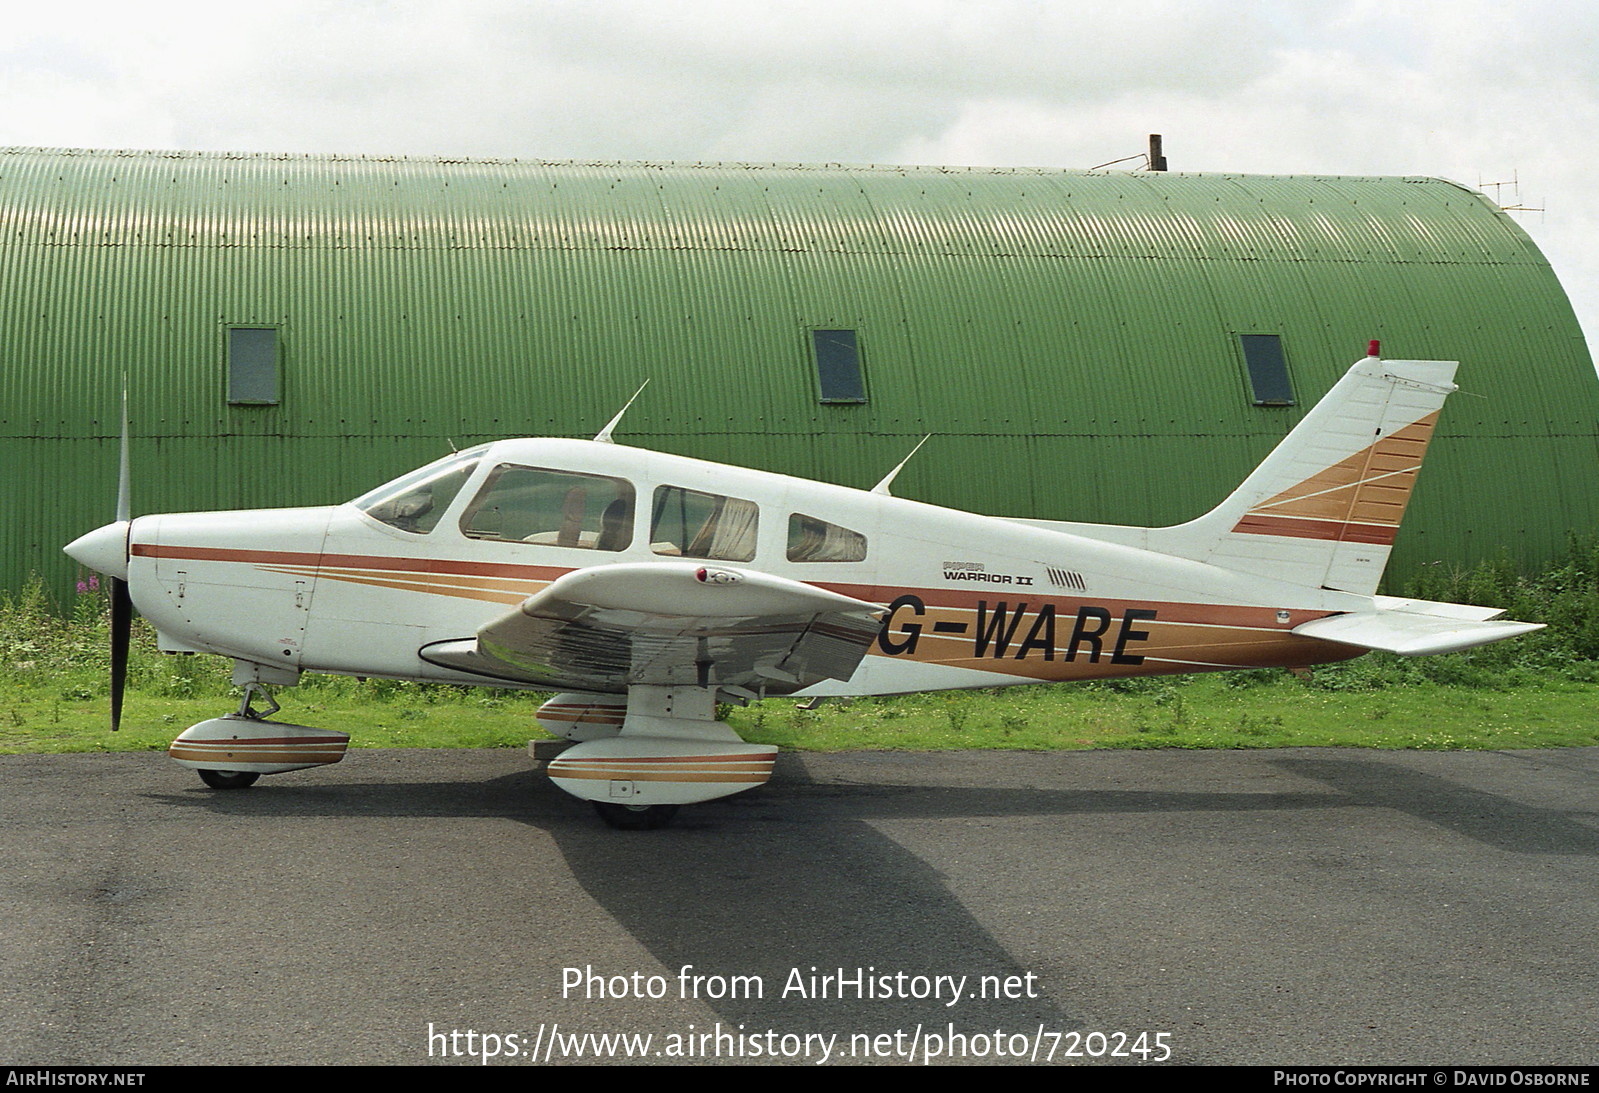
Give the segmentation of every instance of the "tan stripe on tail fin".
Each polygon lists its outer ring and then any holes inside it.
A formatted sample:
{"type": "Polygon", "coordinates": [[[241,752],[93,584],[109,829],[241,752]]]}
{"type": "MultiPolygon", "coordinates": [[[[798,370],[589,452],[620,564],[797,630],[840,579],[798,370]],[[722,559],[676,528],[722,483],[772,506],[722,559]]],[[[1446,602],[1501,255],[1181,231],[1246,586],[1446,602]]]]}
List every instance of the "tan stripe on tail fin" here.
{"type": "Polygon", "coordinates": [[[1248,510],[1234,527],[1234,532],[1375,544],[1392,546],[1438,417],[1436,411],[1248,510]]]}

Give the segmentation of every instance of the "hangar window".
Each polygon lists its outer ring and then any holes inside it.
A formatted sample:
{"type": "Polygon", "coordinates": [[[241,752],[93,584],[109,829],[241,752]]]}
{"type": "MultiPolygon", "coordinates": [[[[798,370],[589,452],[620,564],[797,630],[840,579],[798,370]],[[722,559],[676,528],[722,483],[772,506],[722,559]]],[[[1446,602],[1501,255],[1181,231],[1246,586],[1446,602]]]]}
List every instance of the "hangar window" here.
{"type": "Polygon", "coordinates": [[[632,538],[634,487],[624,479],[507,464],[496,467],[460,519],[463,533],[470,538],[547,545],[577,549],[620,551],[628,546],[632,538]]]}
{"type": "Polygon", "coordinates": [[[655,554],[721,560],[750,561],[755,555],[758,507],[751,501],[663,485],[655,491],[651,525],[651,549],[655,554]]]}
{"type": "Polygon", "coordinates": [[[1257,406],[1293,406],[1295,402],[1280,337],[1276,334],[1238,334],[1247,368],[1253,403],[1257,406]]]}
{"type": "Polygon", "coordinates": [[[271,327],[229,327],[227,331],[228,402],[232,404],[253,405],[275,405],[279,403],[279,358],[278,329],[271,327]]]}
{"type": "Polygon", "coordinates": [[[861,365],[857,335],[855,330],[812,330],[812,337],[821,403],[858,404],[867,402],[861,365]]]}

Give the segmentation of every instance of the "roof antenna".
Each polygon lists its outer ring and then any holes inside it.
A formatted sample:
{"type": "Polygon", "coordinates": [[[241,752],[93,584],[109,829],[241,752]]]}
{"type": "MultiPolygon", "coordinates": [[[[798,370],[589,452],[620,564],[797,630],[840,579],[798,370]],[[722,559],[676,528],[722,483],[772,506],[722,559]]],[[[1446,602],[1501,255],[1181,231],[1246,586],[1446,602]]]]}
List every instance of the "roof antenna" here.
{"type": "Polygon", "coordinates": [[[646,379],[637,391],[607,424],[594,436],[593,441],[601,443],[613,443],[612,432],[625,414],[627,410],[648,385],[650,379],[646,379]]]}
{"type": "Polygon", "coordinates": [[[932,434],[928,434],[912,449],[910,453],[879,482],[870,492],[886,496],[892,496],[890,486],[898,474],[930,438],[932,434]]]}

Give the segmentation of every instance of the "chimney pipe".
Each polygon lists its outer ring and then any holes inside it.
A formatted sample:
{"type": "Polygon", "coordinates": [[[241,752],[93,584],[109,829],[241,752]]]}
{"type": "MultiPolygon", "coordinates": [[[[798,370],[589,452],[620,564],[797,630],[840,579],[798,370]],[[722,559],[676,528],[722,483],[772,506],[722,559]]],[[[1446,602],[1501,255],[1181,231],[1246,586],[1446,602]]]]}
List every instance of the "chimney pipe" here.
{"type": "Polygon", "coordinates": [[[1162,138],[1160,134],[1149,134],[1148,169],[1152,171],[1164,172],[1168,170],[1167,159],[1162,153],[1162,138]]]}

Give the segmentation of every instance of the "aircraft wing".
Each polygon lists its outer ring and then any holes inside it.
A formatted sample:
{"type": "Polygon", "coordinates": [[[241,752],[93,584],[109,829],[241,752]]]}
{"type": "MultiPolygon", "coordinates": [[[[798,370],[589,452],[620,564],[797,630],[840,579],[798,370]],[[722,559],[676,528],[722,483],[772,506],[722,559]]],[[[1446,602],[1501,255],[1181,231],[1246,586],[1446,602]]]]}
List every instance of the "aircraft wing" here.
{"type": "Polygon", "coordinates": [[[850,678],[878,633],[882,607],[799,582],[763,573],[688,562],[601,565],[565,574],[506,614],[483,626],[473,638],[431,643],[419,652],[425,660],[448,668],[501,679],[581,691],[620,693],[635,685],[732,687],[756,693],[788,694],[821,681],[850,678]]]}
{"type": "Polygon", "coordinates": [[[1293,634],[1409,656],[1455,652],[1544,628],[1544,624],[1493,619],[1502,611],[1426,601],[1401,601],[1378,596],[1379,609],[1322,617],[1294,628],[1293,634]],[[1404,603],[1406,607],[1382,609],[1383,603],[1404,603]]]}

